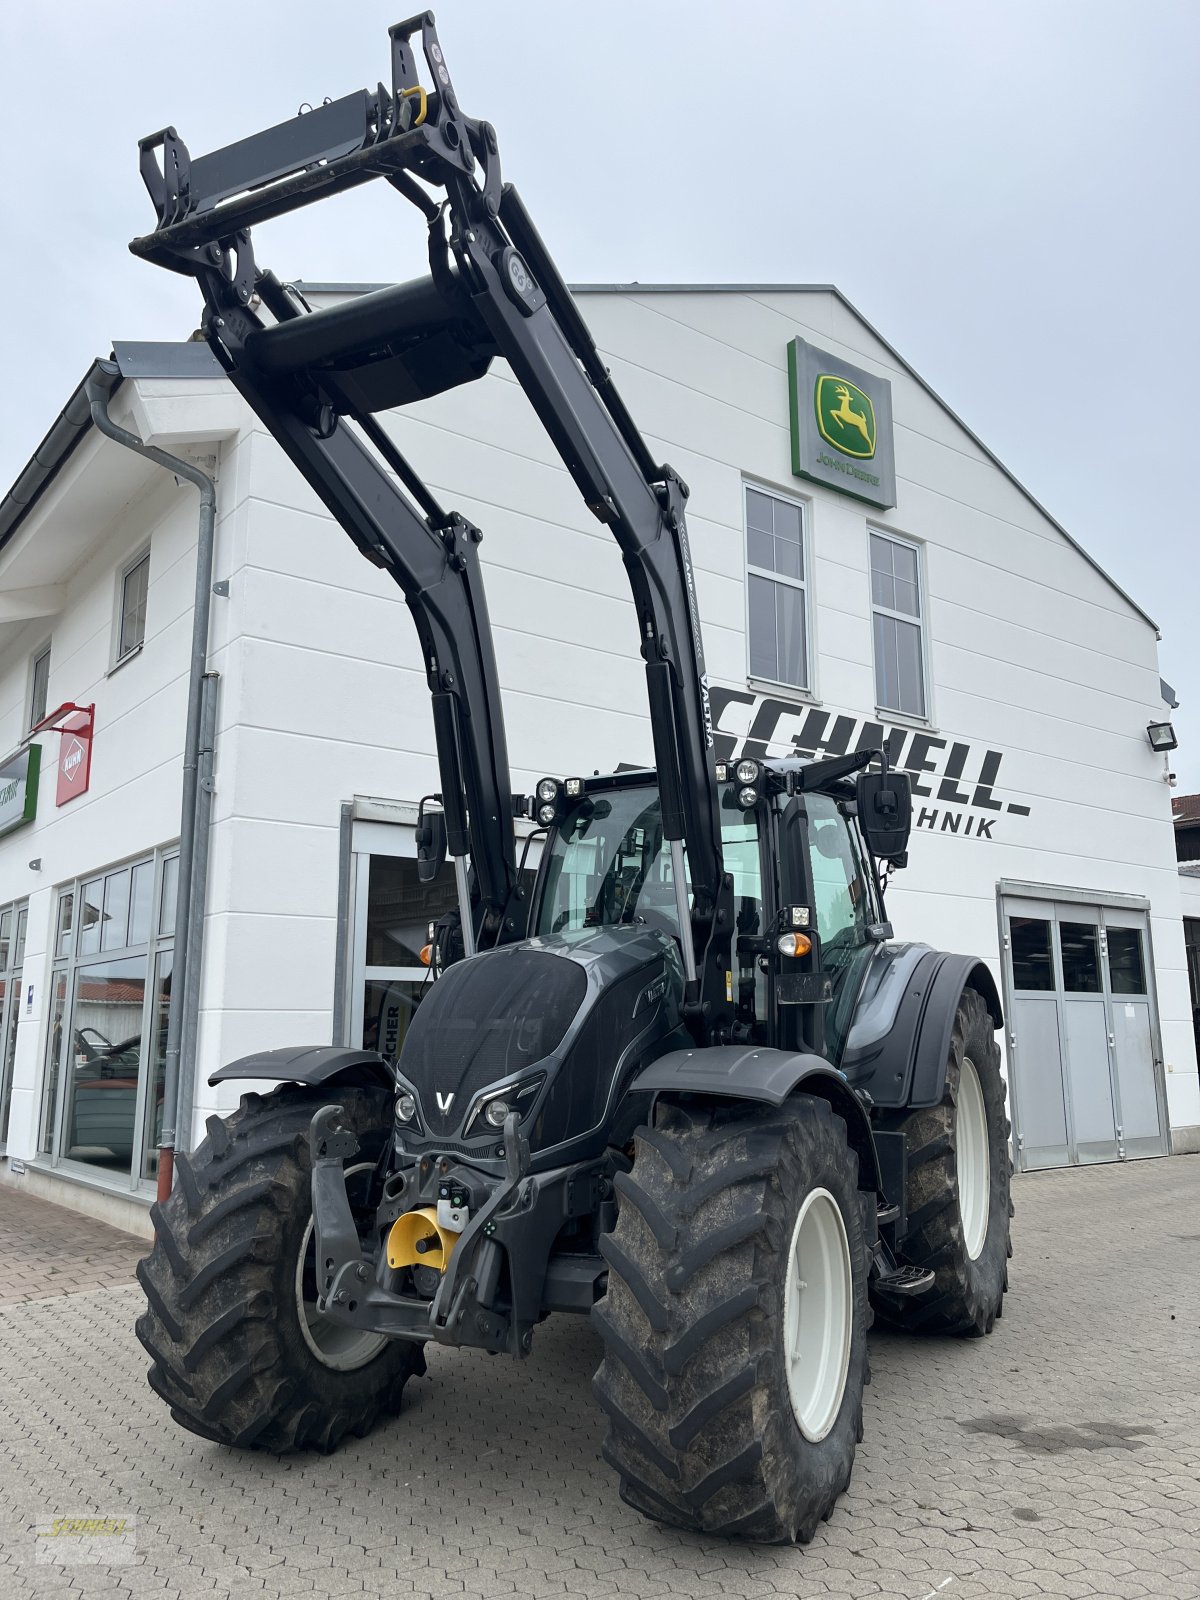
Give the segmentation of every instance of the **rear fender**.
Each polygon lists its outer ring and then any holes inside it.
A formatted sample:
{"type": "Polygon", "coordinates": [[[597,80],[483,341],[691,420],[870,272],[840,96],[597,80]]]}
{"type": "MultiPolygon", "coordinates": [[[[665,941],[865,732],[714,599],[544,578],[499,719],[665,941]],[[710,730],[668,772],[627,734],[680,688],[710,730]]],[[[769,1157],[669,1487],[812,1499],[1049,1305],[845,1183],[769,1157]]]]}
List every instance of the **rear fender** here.
{"type": "Polygon", "coordinates": [[[384,1058],[376,1052],[338,1046],[310,1046],[278,1048],[254,1053],[223,1066],[209,1077],[210,1085],[232,1080],[266,1080],[297,1083],[314,1087],[322,1085],[356,1087],[376,1087],[395,1092],[395,1079],[384,1058]]]}
{"type": "Polygon", "coordinates": [[[842,1066],[853,1088],[866,1092],[875,1108],[906,1109],[938,1105],[944,1092],[948,1050],[959,998],[966,987],[974,987],[983,998],[996,1027],[1002,1026],[1002,1006],[991,971],[979,958],[942,953],[921,945],[882,945],[869,972],[842,1059],[842,1066]]]}
{"type": "Polygon", "coordinates": [[[644,1069],[630,1084],[630,1093],[649,1092],[656,1095],[690,1095],[706,1098],[755,1101],[779,1107],[795,1094],[807,1094],[826,1100],[846,1124],[849,1141],[859,1159],[859,1188],[870,1190],[879,1188],[879,1171],[868,1113],[841,1073],[821,1057],[763,1047],[737,1046],[713,1046],[668,1052],[644,1069]]]}

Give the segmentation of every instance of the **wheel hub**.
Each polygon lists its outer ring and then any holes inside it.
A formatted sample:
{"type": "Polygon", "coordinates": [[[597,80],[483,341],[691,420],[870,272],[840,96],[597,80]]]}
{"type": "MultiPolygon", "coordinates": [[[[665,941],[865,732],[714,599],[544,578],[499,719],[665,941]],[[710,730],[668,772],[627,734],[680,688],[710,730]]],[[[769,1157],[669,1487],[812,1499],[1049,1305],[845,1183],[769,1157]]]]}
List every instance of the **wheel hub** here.
{"type": "MultiPolygon", "coordinates": [[[[296,1301],[300,1331],[310,1351],[322,1365],[337,1371],[347,1372],[359,1369],[375,1358],[387,1343],[386,1336],[336,1323],[317,1310],[314,1218],[310,1217],[299,1247],[295,1278],[296,1301]]],[[[353,1206],[355,1202],[355,1189],[365,1189],[368,1176],[374,1169],[374,1163],[360,1163],[346,1169],[347,1188],[353,1206]]]]}
{"type": "Polygon", "coordinates": [[[819,1188],[809,1192],[801,1206],[791,1237],[785,1284],[783,1342],[789,1394],[795,1419],[805,1438],[815,1443],[826,1437],[838,1416],[847,1380],[853,1324],[853,1283],[848,1240],[840,1208],[829,1190],[819,1188]]]}
{"type": "Polygon", "coordinates": [[[974,1261],[981,1254],[987,1234],[990,1206],[990,1154],[986,1110],[979,1074],[970,1058],[964,1056],[959,1083],[956,1130],[956,1165],[959,1207],[967,1256],[974,1261]]]}

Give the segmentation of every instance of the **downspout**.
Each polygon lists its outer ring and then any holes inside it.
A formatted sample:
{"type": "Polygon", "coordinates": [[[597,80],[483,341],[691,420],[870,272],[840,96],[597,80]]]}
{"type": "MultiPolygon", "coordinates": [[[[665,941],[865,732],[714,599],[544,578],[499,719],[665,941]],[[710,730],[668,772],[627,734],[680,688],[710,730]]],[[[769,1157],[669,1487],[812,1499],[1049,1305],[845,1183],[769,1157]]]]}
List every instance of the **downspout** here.
{"type": "MultiPolygon", "coordinates": [[[[163,1126],[160,1137],[157,1188],[159,1202],[170,1196],[181,1104],[185,1124],[190,1124],[191,1104],[182,1102],[180,1088],[193,1082],[208,852],[208,806],[204,807],[203,842],[199,843],[200,767],[205,701],[210,703],[209,727],[215,730],[215,675],[206,674],[216,513],[216,491],[213,479],[191,462],[147,444],[135,434],[115,423],[108,413],[108,394],[93,376],[85,384],[92,420],[101,434],[197,487],[200,497],[194,604],[184,748],[176,924],[164,1078],[163,1126]]],[[[111,377],[118,370],[109,363],[98,364],[111,377]]]]}

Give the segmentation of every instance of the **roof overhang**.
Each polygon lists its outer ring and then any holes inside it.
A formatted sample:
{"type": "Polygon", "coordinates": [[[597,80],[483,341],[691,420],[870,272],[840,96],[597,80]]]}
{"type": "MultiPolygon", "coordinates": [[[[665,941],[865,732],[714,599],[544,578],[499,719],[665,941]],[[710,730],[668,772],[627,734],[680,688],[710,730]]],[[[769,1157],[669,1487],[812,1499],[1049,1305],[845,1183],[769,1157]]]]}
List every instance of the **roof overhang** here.
{"type": "Polygon", "coordinates": [[[0,505],[0,650],[29,623],[58,616],[67,600],[67,581],[126,506],[167,475],[135,452],[109,446],[93,425],[88,388],[110,406],[115,418],[145,440],[169,448],[227,437],[236,430],[240,403],[206,345],[117,345],[113,360],[94,360],[0,505]]]}

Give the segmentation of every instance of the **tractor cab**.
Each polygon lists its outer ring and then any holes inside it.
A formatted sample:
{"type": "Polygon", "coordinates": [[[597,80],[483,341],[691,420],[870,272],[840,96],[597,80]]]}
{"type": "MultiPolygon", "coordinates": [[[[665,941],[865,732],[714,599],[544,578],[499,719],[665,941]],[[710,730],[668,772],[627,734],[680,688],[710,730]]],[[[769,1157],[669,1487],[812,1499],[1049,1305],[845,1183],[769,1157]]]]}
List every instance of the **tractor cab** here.
{"type": "MultiPolygon", "coordinates": [[[[717,768],[722,854],[732,885],[735,924],[725,997],[735,1009],[730,1041],[809,1051],[837,1063],[873,949],[892,933],[884,912],[880,860],[896,861],[906,842],[910,803],[906,777],[889,774],[888,836],[871,843],[863,826],[861,788],[844,773],[847,763],[791,760],[720,763],[717,768]]],[[[654,771],[642,770],[610,776],[541,780],[534,801],[536,819],[549,830],[529,916],[531,935],[585,940],[590,930],[625,928],[656,929],[678,941],[692,893],[684,857],[684,882],[676,883],[672,856],[665,839],[654,771]]],[[[872,823],[878,812],[879,774],[868,774],[866,785],[872,823]]]]}

